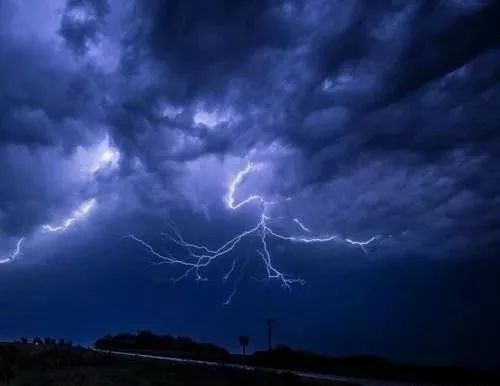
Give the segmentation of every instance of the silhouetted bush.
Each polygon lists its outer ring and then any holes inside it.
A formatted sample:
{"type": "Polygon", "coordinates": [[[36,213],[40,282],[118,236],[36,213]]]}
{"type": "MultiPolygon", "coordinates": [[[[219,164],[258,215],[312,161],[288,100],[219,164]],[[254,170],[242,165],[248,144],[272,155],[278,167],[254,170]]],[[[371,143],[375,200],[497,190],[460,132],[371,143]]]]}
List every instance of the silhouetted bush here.
{"type": "Polygon", "coordinates": [[[216,360],[226,360],[229,356],[229,352],[225,349],[212,344],[200,343],[194,341],[188,337],[174,337],[167,335],[156,335],[148,331],[141,331],[136,334],[123,333],[114,336],[108,335],[96,341],[95,346],[97,349],[134,352],[140,351],[146,353],[159,353],[216,360]]]}
{"type": "Polygon", "coordinates": [[[33,344],[37,346],[41,346],[43,343],[40,337],[38,337],[38,336],[33,339],[33,344]]]}
{"type": "Polygon", "coordinates": [[[364,378],[389,379],[409,381],[445,383],[452,382],[458,384],[472,384],[479,381],[485,384],[500,384],[500,377],[497,373],[473,370],[460,367],[443,367],[393,363],[374,356],[330,357],[292,349],[285,346],[277,346],[275,350],[256,352],[249,357],[248,363],[255,366],[285,369],[291,369],[319,373],[325,373],[364,378]]]}

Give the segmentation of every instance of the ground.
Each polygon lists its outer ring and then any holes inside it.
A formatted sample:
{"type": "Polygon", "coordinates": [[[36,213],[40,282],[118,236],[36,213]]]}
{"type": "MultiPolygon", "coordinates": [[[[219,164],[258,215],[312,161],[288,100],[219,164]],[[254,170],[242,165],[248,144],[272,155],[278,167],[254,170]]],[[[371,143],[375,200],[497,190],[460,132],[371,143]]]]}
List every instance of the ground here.
{"type": "MultiPolygon", "coordinates": [[[[267,385],[278,386],[307,386],[320,385],[318,381],[307,380],[299,378],[290,374],[278,374],[262,371],[252,371],[196,365],[186,365],[112,357],[105,354],[99,354],[82,348],[56,347],[35,347],[30,345],[12,344],[1,344],[0,349],[0,384],[12,386],[88,386],[92,385],[113,386],[117,385],[150,386],[164,385],[181,386],[199,385],[208,386],[247,386],[256,385],[263,386],[267,385]]],[[[340,383],[327,382],[331,385],[340,385],[340,383]]]]}

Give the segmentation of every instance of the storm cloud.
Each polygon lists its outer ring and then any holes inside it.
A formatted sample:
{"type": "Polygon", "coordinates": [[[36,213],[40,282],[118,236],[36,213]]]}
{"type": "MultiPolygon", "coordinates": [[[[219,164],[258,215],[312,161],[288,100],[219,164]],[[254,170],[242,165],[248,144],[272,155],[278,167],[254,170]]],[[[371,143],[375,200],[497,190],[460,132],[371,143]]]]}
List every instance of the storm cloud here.
{"type": "MultiPolygon", "coordinates": [[[[27,241],[21,261],[36,271],[37,262],[57,259],[58,242],[78,256],[86,249],[103,256],[124,247],[122,236],[134,231],[151,240],[158,240],[168,217],[197,241],[207,241],[214,245],[245,228],[254,213],[233,216],[222,203],[230,178],[252,161],[263,168],[241,187],[244,192],[287,202],[275,211],[281,216],[300,217],[314,232],[363,239],[376,234],[381,240],[368,254],[353,248],[282,249],[280,254],[289,256],[285,268],[302,270],[305,260],[315,256],[322,261],[294,274],[302,276],[321,270],[321,264],[342,264],[353,259],[368,266],[399,261],[460,261],[495,254],[500,238],[500,105],[500,3],[493,1],[398,1],[388,2],[348,1],[159,1],[53,0],[42,3],[2,1],[0,14],[0,256],[11,251],[21,236],[27,241]],[[43,233],[43,224],[61,224],[88,199],[95,198],[97,207],[63,236],[43,233]]],[[[144,256],[144,250],[129,245],[127,255],[144,256]]]]}

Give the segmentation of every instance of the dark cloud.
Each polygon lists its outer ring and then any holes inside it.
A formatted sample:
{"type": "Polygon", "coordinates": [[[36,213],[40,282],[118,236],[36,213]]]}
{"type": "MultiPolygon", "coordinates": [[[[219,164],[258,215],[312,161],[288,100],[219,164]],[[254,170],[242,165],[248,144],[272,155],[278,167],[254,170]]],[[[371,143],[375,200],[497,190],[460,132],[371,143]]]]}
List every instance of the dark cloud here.
{"type": "Polygon", "coordinates": [[[164,65],[170,76],[181,78],[184,83],[183,92],[189,95],[201,88],[206,94],[226,87],[230,84],[232,76],[245,66],[247,61],[257,52],[280,50],[292,45],[294,31],[280,13],[279,4],[271,1],[251,2],[240,4],[225,0],[218,0],[210,2],[186,1],[154,1],[138,5],[137,11],[143,21],[138,38],[133,44],[140,44],[164,65]]]}
{"type": "Polygon", "coordinates": [[[67,3],[63,13],[59,32],[71,49],[80,54],[84,53],[89,49],[89,45],[93,43],[95,44],[99,42],[102,27],[105,22],[105,18],[109,11],[109,5],[107,0],[70,0],[67,3]]]}
{"type": "MultiPolygon", "coordinates": [[[[349,184],[362,169],[370,170],[372,165],[384,165],[389,171],[379,178],[391,187],[391,173],[424,177],[430,169],[434,178],[449,178],[455,182],[441,200],[462,195],[462,177],[449,168],[458,153],[464,163],[484,162],[491,169],[496,161],[495,150],[497,146],[495,97],[498,92],[498,53],[495,49],[498,32],[492,22],[498,11],[496,3],[488,2],[482,6],[466,8],[453,2],[434,4],[427,2],[395,3],[389,7],[358,2],[348,5],[317,2],[313,5],[302,3],[262,3],[243,6],[226,3],[159,3],[137,4],[132,13],[132,23],[124,43],[122,67],[130,61],[137,63],[135,73],[123,72],[142,82],[141,88],[125,86],[106,112],[117,143],[158,173],[165,174],[169,163],[201,160],[210,155],[237,156],[276,141],[296,154],[294,181],[280,181],[298,193],[317,185],[328,191],[329,182],[338,178],[349,184]],[[211,129],[195,124],[194,117],[199,110],[238,118],[224,120],[211,129]],[[163,114],[166,105],[175,114],[163,114]]],[[[431,185],[425,185],[424,198],[410,191],[403,207],[394,208],[395,213],[420,211],[418,215],[427,218],[435,209],[431,185]],[[428,205],[413,205],[427,199],[428,205]]],[[[495,191],[487,178],[484,184],[466,187],[472,195],[484,196],[482,190],[495,191]]],[[[383,217],[373,211],[364,224],[379,223],[383,217]]],[[[389,209],[391,198],[379,203],[389,209]]],[[[353,207],[350,212],[359,215],[363,209],[353,207]]]]}
{"type": "MultiPolygon", "coordinates": [[[[256,214],[251,208],[236,214],[224,208],[223,199],[230,178],[250,160],[264,166],[241,185],[241,194],[262,194],[281,203],[272,209],[280,230],[293,231],[283,218],[301,217],[314,232],[360,238],[378,235],[381,241],[366,255],[358,248],[332,246],[311,249],[270,244],[284,270],[317,279],[327,269],[341,284],[324,278],[304,294],[313,336],[316,325],[323,329],[345,311],[344,329],[353,321],[357,287],[350,280],[372,282],[380,291],[375,303],[369,304],[369,285],[362,294],[364,307],[376,314],[374,322],[381,325],[411,297],[410,292],[383,305],[386,294],[398,291],[398,266],[418,294],[414,302],[423,313],[425,299],[435,292],[441,302],[453,296],[451,275],[457,271],[465,284],[464,268],[455,266],[468,257],[471,267],[479,256],[491,256],[498,246],[499,220],[500,143],[498,134],[500,85],[499,2],[425,1],[378,2],[286,1],[161,1],[135,2],[67,0],[64,6],[53,0],[42,11],[53,15],[45,24],[27,8],[8,1],[0,5],[0,193],[0,257],[18,237],[26,237],[25,261],[36,261],[31,252],[49,259],[75,254],[75,269],[89,256],[101,262],[101,279],[112,266],[119,281],[120,293],[135,292],[128,284],[144,254],[119,238],[133,230],[156,242],[168,215],[189,238],[216,245],[253,222],[256,214]],[[40,231],[43,223],[61,224],[88,198],[96,198],[97,209],[70,232],[52,237],[40,231]],[[333,290],[348,299],[318,318],[317,292],[333,290]],[[445,258],[436,277],[449,284],[444,294],[424,281],[434,273],[434,258],[445,258]],[[388,266],[370,276],[371,264],[388,266]],[[388,288],[383,286],[385,274],[394,280],[388,288]],[[450,277],[443,272],[450,263],[450,277]]],[[[248,245],[249,273],[258,281],[242,280],[242,288],[267,298],[274,287],[260,287],[260,259],[251,259],[255,247],[248,245]]],[[[377,341],[357,346],[355,335],[370,322],[369,312],[363,313],[368,321],[349,331],[354,335],[343,338],[337,329],[331,335],[349,352],[349,346],[383,351],[377,341]]],[[[183,303],[172,294],[186,290],[180,298],[195,303],[203,298],[188,282],[181,290],[169,286],[169,301],[180,309],[183,303]]],[[[138,281],[141,295],[164,288],[163,284],[144,285],[146,275],[163,278],[170,272],[142,273],[138,281]]],[[[304,344],[297,331],[306,321],[302,320],[290,326],[291,340],[304,344]]],[[[97,285],[110,297],[119,291],[101,283],[97,285]]],[[[389,354],[405,351],[394,338],[389,354]]],[[[421,333],[414,325],[406,333],[417,341],[421,333]]],[[[145,310],[149,312],[162,302],[158,295],[145,310]]],[[[490,279],[487,288],[477,287],[475,294],[495,289],[490,279]]],[[[265,306],[271,311],[282,303],[276,298],[265,306]]],[[[221,295],[214,283],[205,295],[221,295]]],[[[485,319],[488,323],[498,317],[490,310],[485,319]]],[[[442,312],[438,324],[451,322],[442,312]]],[[[314,342],[313,347],[328,351],[327,346],[314,342]]],[[[300,296],[289,301],[300,308],[300,296]]],[[[244,294],[242,302],[257,303],[244,294]]],[[[470,325],[481,323],[479,315],[470,325]]],[[[182,330],[180,318],[174,322],[182,330]]],[[[421,359],[431,354],[419,352],[421,359]]]]}
{"type": "MultiPolygon", "coordinates": [[[[454,3],[396,3],[387,8],[360,2],[344,5],[322,3],[253,3],[242,6],[227,2],[153,2],[124,9],[130,23],[115,32],[104,24],[116,5],[99,2],[69,1],[62,15],[60,32],[82,60],[91,60],[85,66],[58,63],[57,58],[19,42],[15,44],[4,41],[1,49],[8,54],[2,63],[5,85],[2,97],[1,141],[7,146],[63,148],[67,158],[78,145],[90,144],[107,133],[122,153],[121,161],[123,176],[136,174],[139,161],[153,184],[170,184],[183,201],[184,162],[202,163],[210,157],[237,158],[253,152],[257,158],[272,159],[277,168],[285,168],[292,153],[294,172],[270,189],[284,192],[283,185],[295,193],[328,190],[332,180],[339,179],[347,184],[364,170],[391,170],[379,178],[387,184],[400,173],[419,177],[431,169],[435,178],[450,178],[457,190],[446,193],[446,199],[465,193],[492,199],[497,193],[489,178],[474,177],[475,184],[450,168],[459,153],[463,164],[480,162],[493,170],[496,162],[498,109],[493,108],[498,95],[497,27],[491,20],[498,10],[495,1],[467,10],[454,3]],[[110,33],[121,46],[122,61],[118,71],[106,77],[91,56],[85,57],[89,43],[99,47],[98,34],[110,33]],[[43,57],[43,61],[23,60],[23,88],[14,82],[17,57],[43,57]],[[63,33],[65,23],[91,21],[74,36],[63,33]],[[123,71],[132,54],[137,68],[132,72],[123,71]]],[[[428,217],[436,209],[427,197],[428,206],[420,207],[421,215],[428,217]]],[[[422,198],[409,191],[408,208],[422,198]]],[[[365,224],[376,223],[380,217],[367,215],[365,224]]],[[[429,185],[424,196],[433,196],[429,185]]],[[[379,204],[390,208],[390,199],[379,204]]],[[[354,214],[364,209],[353,207],[354,214]]]]}
{"type": "Polygon", "coordinates": [[[382,103],[389,103],[397,100],[431,82],[442,77],[472,61],[480,55],[489,50],[499,48],[500,40],[500,28],[497,22],[500,11],[500,6],[498,2],[492,1],[476,12],[460,15],[447,22],[451,17],[445,14],[437,3],[430,6],[428,2],[423,2],[416,14],[413,26],[414,33],[410,39],[394,69],[387,76],[387,83],[391,84],[382,103]]]}
{"type": "Polygon", "coordinates": [[[94,88],[99,77],[91,70],[80,73],[60,62],[57,56],[47,52],[41,47],[32,47],[23,42],[17,46],[9,41],[1,41],[0,52],[3,59],[0,63],[0,80],[3,85],[0,95],[0,142],[31,145],[51,146],[60,145],[70,148],[87,141],[88,132],[96,130],[91,126],[84,123],[94,119],[99,114],[100,92],[94,88]]]}

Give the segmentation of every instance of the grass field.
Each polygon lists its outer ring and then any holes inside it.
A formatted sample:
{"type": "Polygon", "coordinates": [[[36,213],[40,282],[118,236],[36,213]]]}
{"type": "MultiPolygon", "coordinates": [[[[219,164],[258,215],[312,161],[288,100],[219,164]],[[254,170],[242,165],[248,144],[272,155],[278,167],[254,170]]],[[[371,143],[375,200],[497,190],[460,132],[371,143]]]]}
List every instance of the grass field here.
{"type": "MultiPolygon", "coordinates": [[[[188,365],[167,363],[121,358],[93,352],[82,348],[56,347],[38,347],[30,345],[12,344],[1,344],[0,349],[0,384],[12,386],[71,386],[75,385],[82,386],[98,385],[107,386],[129,385],[138,386],[162,385],[185,386],[191,385],[216,386],[247,386],[256,385],[263,386],[267,385],[278,386],[308,386],[326,384],[315,381],[302,379],[290,374],[278,374],[262,371],[252,371],[196,365],[188,365]]],[[[329,385],[341,385],[342,383],[328,382],[329,385]]]]}

